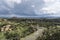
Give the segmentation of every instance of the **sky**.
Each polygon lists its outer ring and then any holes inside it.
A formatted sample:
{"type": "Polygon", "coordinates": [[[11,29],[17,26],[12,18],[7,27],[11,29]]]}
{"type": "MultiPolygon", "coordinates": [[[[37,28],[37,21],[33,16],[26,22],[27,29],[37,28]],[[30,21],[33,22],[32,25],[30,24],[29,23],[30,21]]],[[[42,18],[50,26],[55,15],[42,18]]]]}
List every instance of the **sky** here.
{"type": "Polygon", "coordinates": [[[60,0],[0,0],[0,17],[16,17],[14,16],[19,17],[60,17],[60,0]]]}

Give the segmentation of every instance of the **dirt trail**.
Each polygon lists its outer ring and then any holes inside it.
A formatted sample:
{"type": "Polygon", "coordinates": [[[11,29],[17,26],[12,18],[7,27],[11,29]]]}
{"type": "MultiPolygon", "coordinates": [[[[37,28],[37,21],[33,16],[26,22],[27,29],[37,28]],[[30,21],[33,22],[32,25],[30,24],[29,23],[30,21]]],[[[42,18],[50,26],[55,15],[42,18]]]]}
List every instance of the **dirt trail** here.
{"type": "Polygon", "coordinates": [[[23,40],[36,40],[40,35],[41,37],[44,30],[44,28],[41,28],[39,29],[35,32],[34,33],[29,35],[24,38],[20,39],[23,40]]]}

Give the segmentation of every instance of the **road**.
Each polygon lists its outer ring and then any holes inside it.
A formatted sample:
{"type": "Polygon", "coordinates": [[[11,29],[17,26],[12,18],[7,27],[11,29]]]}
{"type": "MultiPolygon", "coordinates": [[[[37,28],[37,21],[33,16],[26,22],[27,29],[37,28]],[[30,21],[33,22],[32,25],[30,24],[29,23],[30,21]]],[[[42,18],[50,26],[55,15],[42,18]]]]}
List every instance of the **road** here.
{"type": "Polygon", "coordinates": [[[40,36],[42,36],[42,32],[43,33],[45,28],[39,28],[37,31],[29,35],[24,38],[21,38],[21,40],[35,40],[40,36]]]}

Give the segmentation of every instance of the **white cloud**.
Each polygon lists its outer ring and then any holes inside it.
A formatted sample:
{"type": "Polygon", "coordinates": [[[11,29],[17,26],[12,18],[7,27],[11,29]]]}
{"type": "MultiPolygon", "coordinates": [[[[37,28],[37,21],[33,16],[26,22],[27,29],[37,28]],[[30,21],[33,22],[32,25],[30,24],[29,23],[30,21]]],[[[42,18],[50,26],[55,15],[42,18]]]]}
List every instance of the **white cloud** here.
{"type": "Polygon", "coordinates": [[[32,8],[35,8],[35,5],[31,5],[32,8]]]}
{"type": "Polygon", "coordinates": [[[44,0],[45,4],[45,6],[41,9],[39,10],[41,11],[48,14],[53,14],[51,13],[58,15],[60,14],[59,11],[60,13],[60,1],[58,0],[44,0]]]}
{"type": "Polygon", "coordinates": [[[20,4],[22,1],[20,0],[5,0],[5,1],[9,7],[14,8],[14,3],[20,4]]]}
{"type": "Polygon", "coordinates": [[[44,0],[45,3],[48,3],[56,1],[57,0],[44,0]]]}
{"type": "Polygon", "coordinates": [[[20,2],[21,4],[21,0],[5,0],[8,2],[13,3],[11,2],[15,3],[14,2],[19,4],[20,2]]]}

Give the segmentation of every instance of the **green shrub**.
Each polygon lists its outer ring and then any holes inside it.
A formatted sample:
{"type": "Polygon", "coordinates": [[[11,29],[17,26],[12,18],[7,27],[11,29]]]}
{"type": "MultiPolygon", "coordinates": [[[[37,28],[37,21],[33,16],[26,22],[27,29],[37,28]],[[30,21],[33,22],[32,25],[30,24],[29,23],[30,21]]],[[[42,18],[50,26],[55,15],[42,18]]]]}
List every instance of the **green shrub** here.
{"type": "Polygon", "coordinates": [[[20,35],[15,32],[6,32],[5,35],[7,40],[20,40],[20,35]]]}

